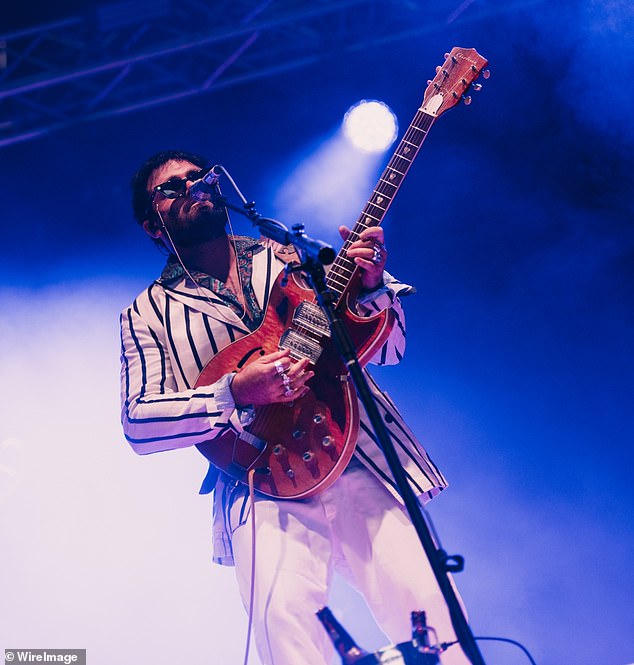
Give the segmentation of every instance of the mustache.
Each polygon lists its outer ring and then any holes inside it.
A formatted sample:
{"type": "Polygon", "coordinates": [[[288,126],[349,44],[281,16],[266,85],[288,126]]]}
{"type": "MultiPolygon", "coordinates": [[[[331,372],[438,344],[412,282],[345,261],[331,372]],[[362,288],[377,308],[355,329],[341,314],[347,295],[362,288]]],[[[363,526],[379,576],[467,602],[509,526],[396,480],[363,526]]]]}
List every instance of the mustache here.
{"type": "Polygon", "coordinates": [[[185,197],[173,200],[165,220],[172,241],[177,247],[190,248],[220,237],[226,233],[225,229],[228,219],[227,208],[215,208],[211,202],[201,202],[185,197]],[[193,209],[194,203],[200,203],[197,207],[193,209]]]}

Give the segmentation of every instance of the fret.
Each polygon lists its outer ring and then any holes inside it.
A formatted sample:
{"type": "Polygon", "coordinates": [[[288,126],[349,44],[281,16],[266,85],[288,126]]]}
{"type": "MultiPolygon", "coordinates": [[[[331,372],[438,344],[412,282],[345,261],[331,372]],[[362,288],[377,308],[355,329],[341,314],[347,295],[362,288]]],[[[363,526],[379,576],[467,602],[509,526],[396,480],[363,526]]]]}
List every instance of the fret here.
{"type": "MultiPolygon", "coordinates": [[[[393,160],[401,159],[405,161],[410,165],[413,160],[406,155],[412,153],[412,149],[405,145],[400,145],[399,150],[395,154],[393,160]]],[[[414,143],[407,141],[404,138],[403,142],[415,147],[417,149],[419,146],[414,143]]],[[[414,156],[417,150],[413,150],[414,156]]]]}
{"type": "Polygon", "coordinates": [[[346,274],[340,274],[331,270],[328,274],[328,276],[331,280],[335,281],[339,280],[345,286],[355,270],[352,268],[345,268],[341,267],[341,271],[346,274]],[[330,274],[334,272],[334,274],[330,274]]]}
{"type": "Polygon", "coordinates": [[[348,280],[344,281],[337,282],[331,278],[327,278],[327,285],[330,290],[334,292],[340,297],[343,293],[348,285],[348,280]]]}
{"type": "MultiPolygon", "coordinates": [[[[408,158],[403,155],[399,155],[397,159],[402,160],[406,163],[404,165],[398,164],[403,170],[405,173],[409,167],[413,161],[413,160],[408,158]]],[[[390,168],[394,168],[392,167],[387,167],[390,168]]]]}
{"type": "Polygon", "coordinates": [[[355,268],[347,268],[346,264],[349,266],[354,263],[348,257],[346,252],[348,248],[344,249],[346,250],[342,250],[342,253],[331,267],[330,271],[336,268],[337,269],[352,270],[355,268]]]}
{"type": "Polygon", "coordinates": [[[353,262],[346,256],[341,256],[340,260],[332,265],[328,273],[332,272],[337,273],[337,271],[342,272],[353,272],[354,268],[353,262]]]}
{"type": "Polygon", "coordinates": [[[403,163],[405,169],[409,166],[413,160],[406,156],[411,153],[411,149],[406,146],[402,146],[402,154],[397,152],[392,160],[391,159],[390,165],[403,163]]]}
{"type": "Polygon", "coordinates": [[[368,203],[364,212],[368,215],[380,220],[383,216],[385,212],[385,208],[374,204],[368,203]]]}
{"type": "Polygon", "coordinates": [[[329,274],[333,273],[338,275],[338,272],[352,272],[353,270],[352,266],[352,261],[346,256],[341,257],[337,262],[332,265],[328,273],[329,274]]]}
{"type": "Polygon", "coordinates": [[[329,273],[333,271],[329,271],[328,277],[329,281],[334,282],[338,282],[343,286],[347,285],[347,281],[348,281],[345,276],[340,276],[336,274],[332,275],[329,273]]]}
{"type": "Polygon", "coordinates": [[[397,170],[406,172],[413,160],[407,159],[409,158],[399,156],[397,159],[393,160],[394,165],[393,167],[392,163],[388,168],[394,168],[395,165],[399,167],[397,170]]]}
{"type": "Polygon", "coordinates": [[[353,268],[345,265],[346,262],[350,264],[352,262],[346,257],[345,261],[341,260],[338,264],[337,262],[333,263],[328,273],[340,271],[352,272],[353,268]]]}

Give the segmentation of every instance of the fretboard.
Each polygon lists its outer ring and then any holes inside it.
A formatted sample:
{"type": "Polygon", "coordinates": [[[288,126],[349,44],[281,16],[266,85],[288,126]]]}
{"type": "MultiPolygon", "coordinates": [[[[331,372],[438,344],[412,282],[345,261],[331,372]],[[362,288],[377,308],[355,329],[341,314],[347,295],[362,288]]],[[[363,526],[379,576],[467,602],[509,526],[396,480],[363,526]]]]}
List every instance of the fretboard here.
{"type": "Polygon", "coordinates": [[[380,177],[369,199],[329,270],[326,281],[329,289],[337,295],[337,302],[339,302],[350,282],[356,268],[355,263],[348,257],[347,252],[351,244],[358,239],[362,231],[368,227],[380,225],[429,131],[436,118],[419,109],[416,115],[380,177]]]}

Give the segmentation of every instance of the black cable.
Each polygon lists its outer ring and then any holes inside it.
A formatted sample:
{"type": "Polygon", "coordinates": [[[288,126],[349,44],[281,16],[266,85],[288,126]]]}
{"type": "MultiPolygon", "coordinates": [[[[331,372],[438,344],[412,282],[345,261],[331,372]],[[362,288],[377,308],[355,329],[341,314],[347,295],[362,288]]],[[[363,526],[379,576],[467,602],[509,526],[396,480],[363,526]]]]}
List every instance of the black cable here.
{"type": "MultiPolygon", "coordinates": [[[[529,660],[532,665],[536,665],[536,663],[527,649],[520,643],[516,641],[509,638],[494,637],[482,636],[478,636],[473,638],[475,641],[482,640],[506,642],[514,645],[520,648],[525,654],[529,660]]],[[[439,645],[442,653],[449,647],[459,643],[457,640],[452,642],[445,642],[439,645]]]]}

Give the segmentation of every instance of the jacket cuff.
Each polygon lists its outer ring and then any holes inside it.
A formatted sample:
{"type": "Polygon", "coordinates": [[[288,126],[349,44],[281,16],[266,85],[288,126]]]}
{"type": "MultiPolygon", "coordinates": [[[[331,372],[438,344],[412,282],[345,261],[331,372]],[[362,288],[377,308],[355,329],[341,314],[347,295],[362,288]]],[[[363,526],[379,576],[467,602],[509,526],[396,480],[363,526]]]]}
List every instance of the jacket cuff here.
{"type": "Polygon", "coordinates": [[[244,428],[252,422],[255,416],[255,409],[251,406],[242,407],[240,408],[236,407],[235,401],[231,389],[231,385],[236,373],[232,372],[223,376],[214,384],[214,398],[216,408],[223,411],[227,415],[227,419],[233,428],[238,432],[242,432],[244,428]]]}

